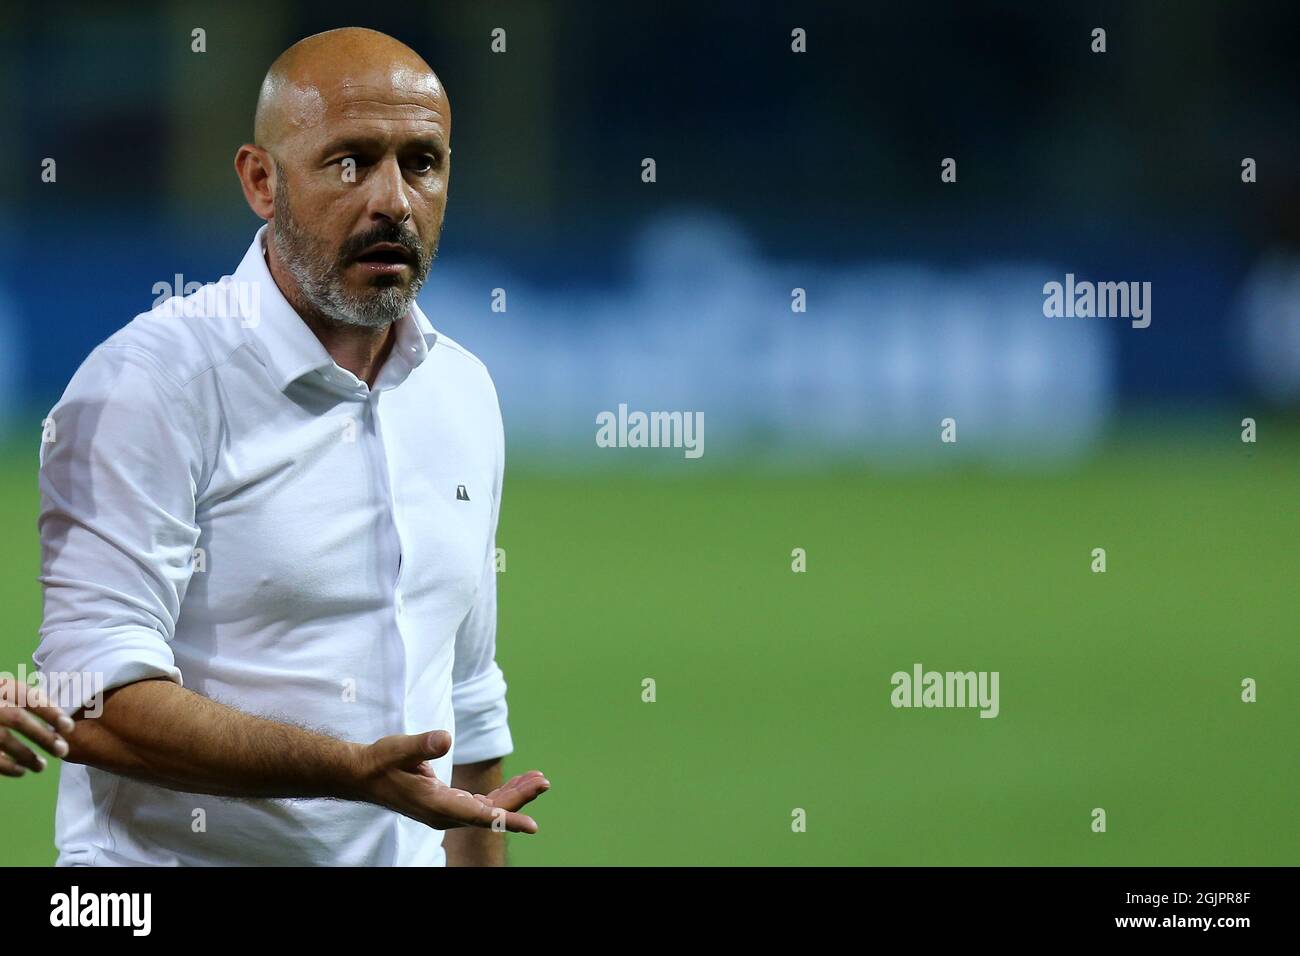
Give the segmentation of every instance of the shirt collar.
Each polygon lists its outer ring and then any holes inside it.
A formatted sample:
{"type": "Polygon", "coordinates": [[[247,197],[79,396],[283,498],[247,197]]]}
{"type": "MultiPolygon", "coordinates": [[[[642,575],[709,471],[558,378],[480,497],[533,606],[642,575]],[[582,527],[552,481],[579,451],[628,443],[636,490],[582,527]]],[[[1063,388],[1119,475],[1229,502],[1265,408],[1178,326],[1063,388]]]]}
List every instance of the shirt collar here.
{"type": "MultiPolygon", "coordinates": [[[[321,373],[333,380],[346,379],[357,382],[351,373],[339,367],[319,340],[287,301],[272,277],[263,251],[268,225],[263,224],[234,274],[243,328],[253,341],[281,391],[297,380],[311,373],[321,373]]],[[[413,305],[395,324],[396,337],[389,355],[376,379],[375,391],[395,387],[425,360],[437,337],[437,332],[417,304],[413,305]]]]}

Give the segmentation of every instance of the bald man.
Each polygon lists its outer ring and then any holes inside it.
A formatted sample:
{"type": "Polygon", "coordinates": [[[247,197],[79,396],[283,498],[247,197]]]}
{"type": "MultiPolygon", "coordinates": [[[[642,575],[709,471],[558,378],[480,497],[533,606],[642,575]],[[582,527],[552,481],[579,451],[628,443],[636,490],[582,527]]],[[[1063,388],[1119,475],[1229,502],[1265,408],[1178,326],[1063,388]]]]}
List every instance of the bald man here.
{"type": "Polygon", "coordinates": [[[346,28],[310,37],[285,50],[268,71],[256,107],[253,142],[239,148],[234,163],[248,206],[265,222],[234,274],[137,317],[90,353],[51,414],[40,457],[43,625],[35,659],[57,695],[71,675],[92,675],[98,718],[77,720],[60,783],[56,841],[65,865],[488,865],[504,863],[504,831],[535,833],[538,824],[521,810],[550,786],[537,770],[502,783],[502,758],[512,751],[502,672],[496,663],[496,547],[505,444],[496,393],[482,362],[433,327],[414,301],[438,249],[450,171],[450,107],[439,78],[415,52],[380,32],[346,28]]]}

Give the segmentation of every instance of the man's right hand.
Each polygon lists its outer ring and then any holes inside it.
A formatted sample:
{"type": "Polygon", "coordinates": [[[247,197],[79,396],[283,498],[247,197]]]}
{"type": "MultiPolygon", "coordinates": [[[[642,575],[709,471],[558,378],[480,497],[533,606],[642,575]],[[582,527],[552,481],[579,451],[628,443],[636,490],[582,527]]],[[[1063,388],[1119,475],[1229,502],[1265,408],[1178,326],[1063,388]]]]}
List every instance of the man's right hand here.
{"type": "Polygon", "coordinates": [[[40,688],[19,684],[15,679],[0,677],[0,776],[19,777],[28,769],[39,773],[46,765],[45,760],[29,748],[13,731],[17,731],[52,755],[62,758],[68,754],[69,746],[60,734],[70,732],[74,725],[72,719],[50,703],[40,688]]]}
{"type": "Polygon", "coordinates": [[[474,794],[452,787],[438,779],[428,762],[446,754],[451,748],[451,735],[444,730],[426,733],[385,737],[361,749],[361,799],[393,810],[435,829],[450,829],[460,827],[491,827],[498,818],[497,828],[520,833],[536,833],[539,829],[533,818],[518,811],[551,786],[541,771],[532,771],[515,777],[489,794],[474,794]]]}

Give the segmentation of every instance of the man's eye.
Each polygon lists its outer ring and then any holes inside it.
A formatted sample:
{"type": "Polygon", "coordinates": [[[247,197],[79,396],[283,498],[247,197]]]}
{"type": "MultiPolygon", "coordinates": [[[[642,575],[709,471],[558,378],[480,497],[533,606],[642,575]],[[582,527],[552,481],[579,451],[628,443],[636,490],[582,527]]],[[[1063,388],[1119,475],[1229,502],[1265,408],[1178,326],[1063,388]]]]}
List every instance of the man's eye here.
{"type": "Polygon", "coordinates": [[[437,163],[436,157],[426,154],[414,158],[411,162],[411,168],[418,172],[427,172],[436,167],[437,163]]]}

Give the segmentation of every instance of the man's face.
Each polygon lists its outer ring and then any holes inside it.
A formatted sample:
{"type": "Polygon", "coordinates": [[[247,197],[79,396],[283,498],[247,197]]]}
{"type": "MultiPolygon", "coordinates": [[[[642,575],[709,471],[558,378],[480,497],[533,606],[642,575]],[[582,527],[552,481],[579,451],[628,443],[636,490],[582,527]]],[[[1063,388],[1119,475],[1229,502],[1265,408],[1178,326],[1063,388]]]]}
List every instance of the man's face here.
{"type": "Polygon", "coordinates": [[[436,252],[444,218],[450,165],[450,112],[435,76],[404,70],[362,70],[325,88],[292,91],[302,104],[294,114],[302,118],[276,151],[273,239],[279,256],[311,306],[336,321],[375,328],[386,327],[407,311],[423,283],[436,252]]]}

